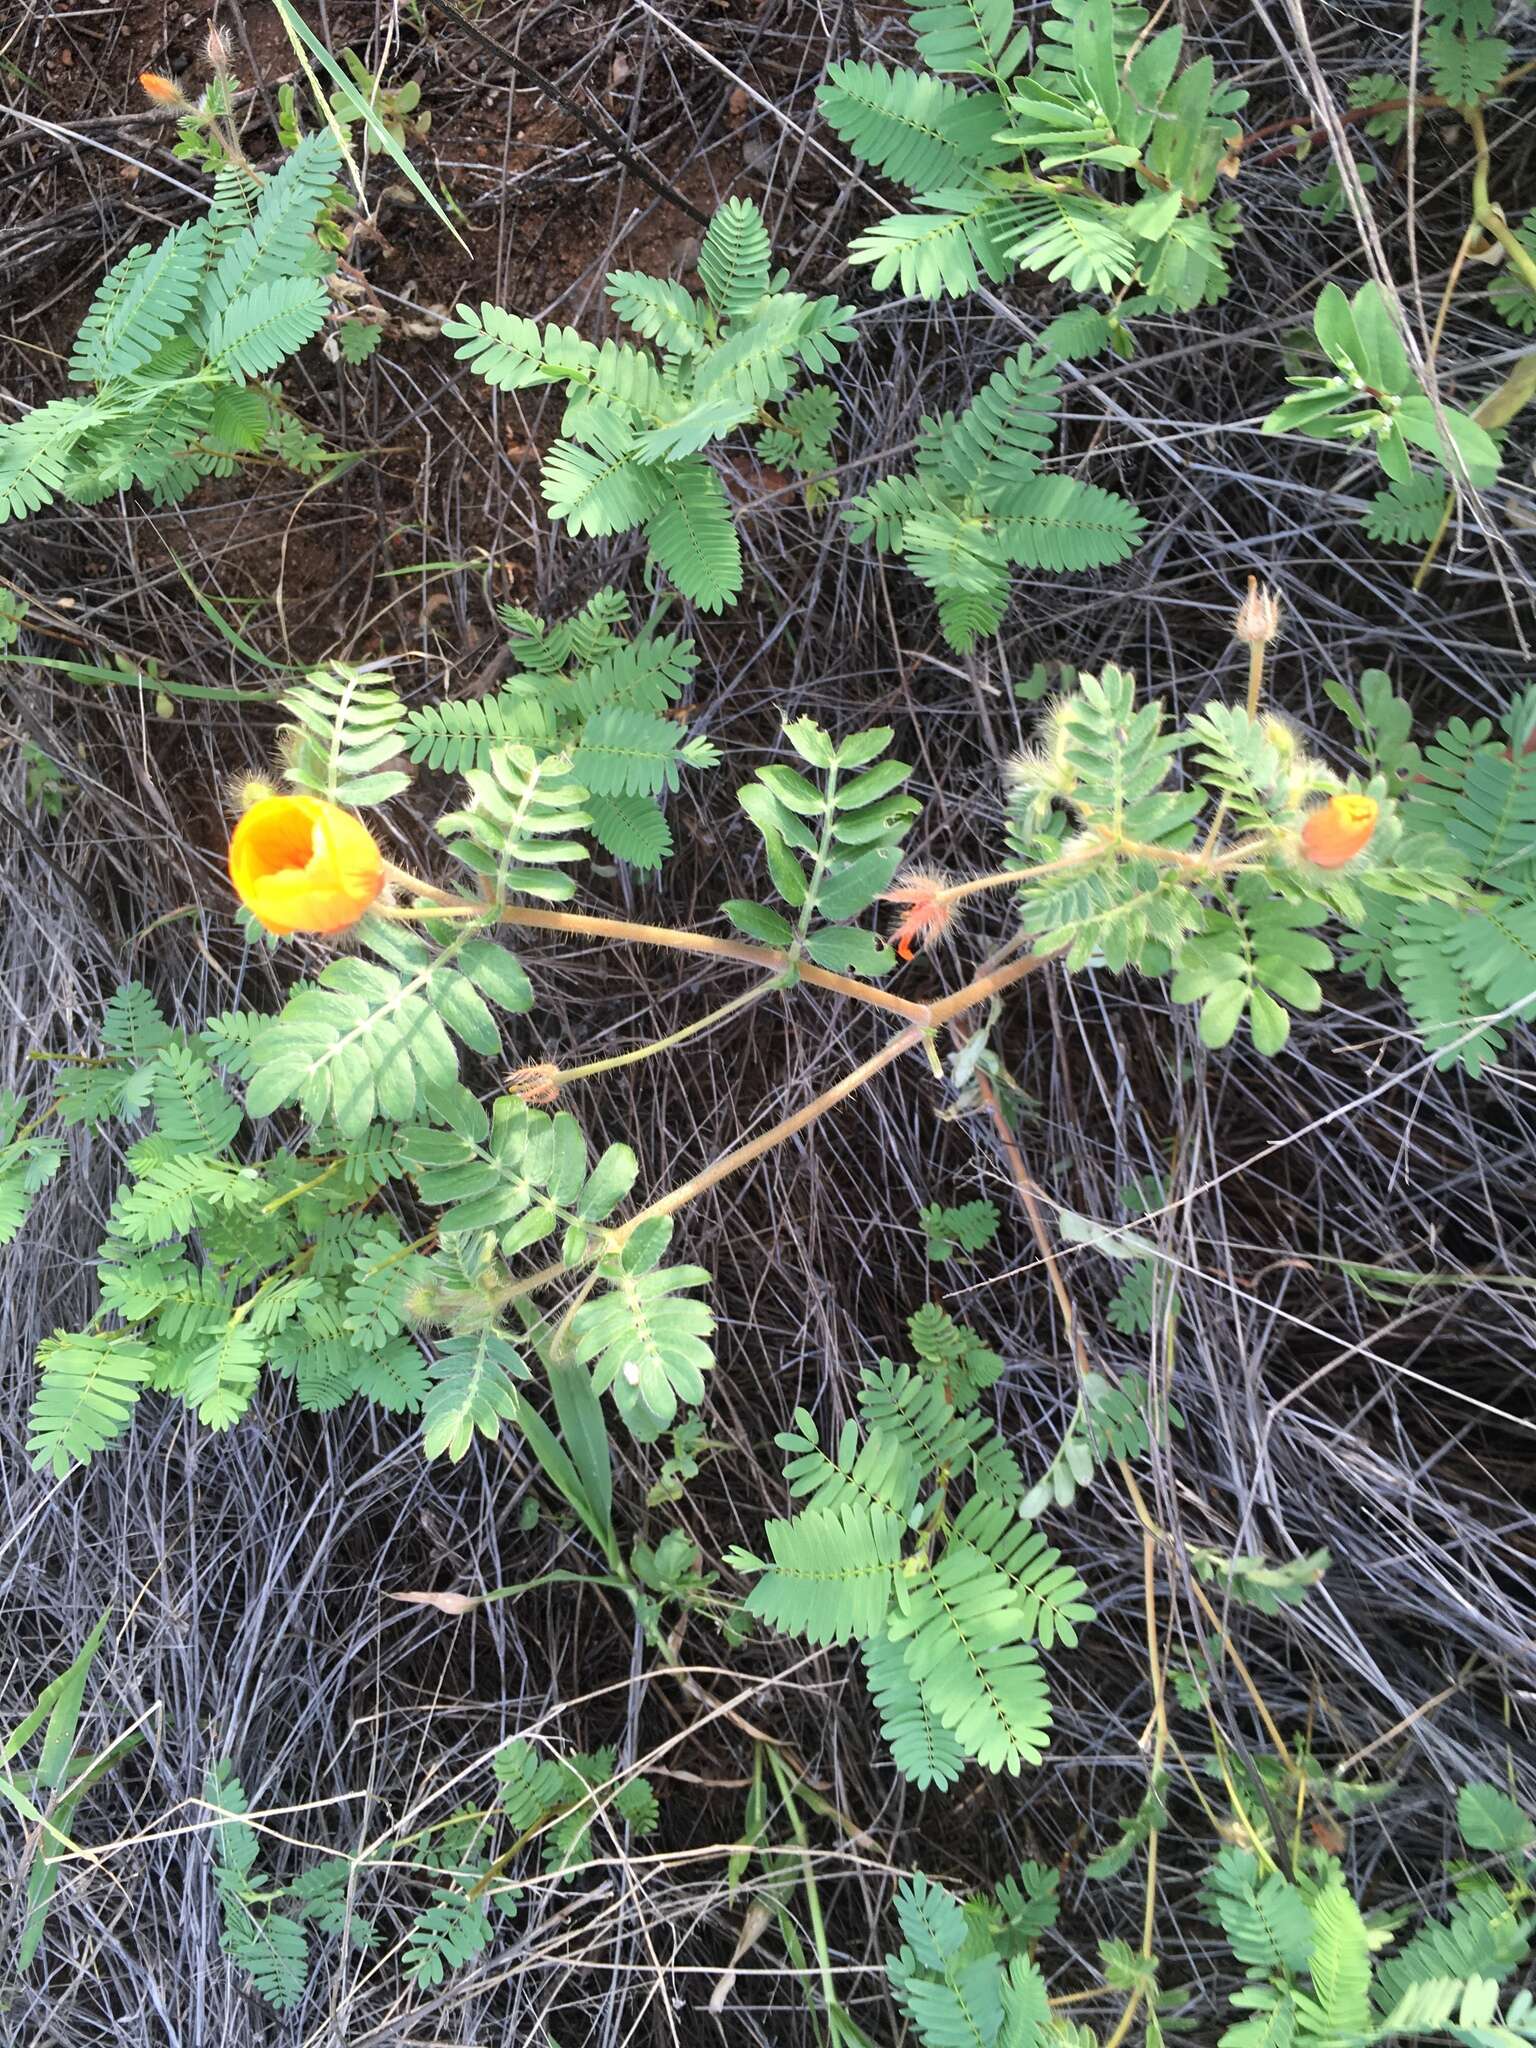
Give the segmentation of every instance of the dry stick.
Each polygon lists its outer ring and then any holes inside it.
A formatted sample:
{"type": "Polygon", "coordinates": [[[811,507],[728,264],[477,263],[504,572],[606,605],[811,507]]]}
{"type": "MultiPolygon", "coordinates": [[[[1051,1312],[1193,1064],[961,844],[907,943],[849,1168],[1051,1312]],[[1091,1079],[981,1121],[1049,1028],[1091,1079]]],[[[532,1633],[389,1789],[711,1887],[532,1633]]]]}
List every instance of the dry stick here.
{"type": "Polygon", "coordinates": [[[391,882],[429,899],[438,908],[432,913],[397,909],[384,915],[407,916],[444,915],[494,919],[501,923],[706,955],[762,967],[780,975],[792,967],[802,982],[902,1016],[925,1029],[945,1023],[1030,972],[1033,965],[1055,954],[1040,955],[980,978],[954,994],[930,1005],[911,1001],[873,985],[817,967],[778,950],[701,933],[586,914],[536,910],[521,906],[470,903],[385,863],[385,874],[391,882]]]}
{"type": "Polygon", "coordinates": [[[631,1231],[648,1220],[673,1214],[735,1172],[749,1165],[805,1128],[846,1099],[906,1051],[922,1041],[926,1026],[908,1025],[877,1052],[804,1107],[757,1138],[739,1146],[694,1177],[644,1209],[625,1227],[631,1231]]]}
{"type": "MultiPolygon", "coordinates": [[[[644,1221],[673,1214],[735,1172],[751,1164],[826,1114],[926,1036],[926,1025],[908,1025],[882,1049],[813,1100],[757,1138],[735,1148],[688,1181],[639,1212],[629,1223],[607,1233],[607,1249],[616,1249],[644,1221]]],[[[506,1302],[535,1293],[572,1273],[571,1267],[560,1260],[518,1281],[497,1299],[506,1302]]]]}
{"type": "MultiPolygon", "coordinates": [[[[1337,116],[1340,128],[1364,122],[1383,113],[1440,110],[1454,110],[1454,103],[1437,94],[1421,94],[1416,97],[1401,97],[1376,101],[1369,105],[1340,111],[1337,116]]],[[[1308,148],[1331,139],[1332,131],[1327,125],[1313,127],[1303,137],[1295,137],[1254,161],[1252,168],[1256,169],[1297,152],[1305,144],[1308,148]]],[[[1293,120],[1281,120],[1252,131],[1238,140],[1234,153],[1240,154],[1252,144],[1293,130],[1299,123],[1293,120]]],[[[1530,74],[1536,65],[1528,61],[1515,68],[1499,80],[1494,90],[1497,95],[1511,84],[1530,74]]]]}
{"type": "MultiPolygon", "coordinates": [[[[1074,1305],[1062,1274],[1037,1187],[1025,1163],[1015,1135],[986,1076],[978,1073],[977,1086],[993,1123],[1053,1289],[1067,1331],[1077,1369],[1082,1377],[1092,1370],[1092,1362],[1078,1332],[1074,1305]]],[[[1294,1769],[1293,1757],[1252,1676],[1220,1618],[1196,1579],[1188,1582],[1198,1604],[1221,1638],[1223,1649],[1253,1703],[1267,1736],[1287,1769],[1294,1769]]],[[[1122,1460],[1116,1463],[1132,1507],[1144,1531],[1163,1546],[1171,1541],[1152,1515],[1134,1475],[1122,1460]]]]}

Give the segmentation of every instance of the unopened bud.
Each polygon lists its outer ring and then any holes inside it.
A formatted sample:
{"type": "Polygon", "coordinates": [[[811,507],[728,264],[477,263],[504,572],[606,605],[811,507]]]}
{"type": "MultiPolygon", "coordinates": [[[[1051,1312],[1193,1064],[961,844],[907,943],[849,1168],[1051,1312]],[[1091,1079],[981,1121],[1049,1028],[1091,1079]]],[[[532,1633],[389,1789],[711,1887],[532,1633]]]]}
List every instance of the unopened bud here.
{"type": "Polygon", "coordinates": [[[559,1067],[546,1062],[520,1068],[507,1075],[506,1090],[532,1107],[545,1107],[558,1100],[561,1078],[559,1067]]]}
{"type": "Polygon", "coordinates": [[[406,1292],[402,1304],[403,1311],[407,1319],[414,1324],[427,1323],[436,1319],[440,1306],[438,1294],[433,1287],[425,1283],[417,1283],[406,1292]]]}
{"type": "Polygon", "coordinates": [[[1249,576],[1246,595],[1234,618],[1233,633],[1239,641],[1250,646],[1271,644],[1278,636],[1281,622],[1280,602],[1277,594],[1268,587],[1259,585],[1256,578],[1249,576]]]}
{"type": "Polygon", "coordinates": [[[237,815],[242,815],[259,803],[277,794],[273,784],[258,774],[242,773],[231,777],[226,787],[228,808],[237,815]]]}
{"type": "Polygon", "coordinates": [[[189,104],[174,81],[162,75],[146,71],[138,74],[138,82],[148,98],[156,105],[167,108],[184,108],[189,104]]]}
{"type": "Polygon", "coordinates": [[[228,43],[218,27],[210,27],[206,40],[206,53],[208,63],[216,74],[223,75],[228,72],[230,64],[230,55],[228,43]]]}

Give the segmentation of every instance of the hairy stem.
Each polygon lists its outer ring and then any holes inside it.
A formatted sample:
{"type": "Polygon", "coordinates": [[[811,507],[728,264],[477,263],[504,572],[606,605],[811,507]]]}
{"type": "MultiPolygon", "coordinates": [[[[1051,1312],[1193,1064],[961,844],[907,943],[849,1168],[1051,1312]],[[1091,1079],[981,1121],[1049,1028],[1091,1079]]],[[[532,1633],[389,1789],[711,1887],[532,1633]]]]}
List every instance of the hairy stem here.
{"type": "Polygon", "coordinates": [[[552,1078],[561,1088],[567,1083],[630,1067],[693,1039],[734,1015],[756,1004],[772,993],[789,985],[784,974],[775,974],[764,982],[675,1031],[627,1052],[572,1066],[557,1066],[552,1078]]]}
{"type": "Polygon", "coordinates": [[[792,964],[801,981],[920,1022],[928,1023],[928,1007],[870,984],[798,961],[791,963],[785,953],[774,949],[712,935],[575,912],[546,911],[519,905],[474,904],[386,864],[385,873],[393,884],[427,900],[433,909],[403,908],[374,913],[414,919],[424,917],[463,917],[527,928],[611,939],[625,943],[694,953],[766,968],[779,975],[792,964]]]}

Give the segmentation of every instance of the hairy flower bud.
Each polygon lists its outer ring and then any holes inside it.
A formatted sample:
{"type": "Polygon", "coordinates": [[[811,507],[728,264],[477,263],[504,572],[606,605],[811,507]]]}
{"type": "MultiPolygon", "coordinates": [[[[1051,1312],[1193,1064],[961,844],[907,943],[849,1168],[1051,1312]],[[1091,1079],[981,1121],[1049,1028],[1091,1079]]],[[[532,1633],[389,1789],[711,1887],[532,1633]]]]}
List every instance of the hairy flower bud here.
{"type": "Polygon", "coordinates": [[[274,784],[261,775],[253,772],[236,774],[226,783],[226,797],[228,808],[238,816],[253,808],[257,804],[279,794],[274,784]]]}
{"type": "Polygon", "coordinates": [[[1233,620],[1233,633],[1239,641],[1248,646],[1269,645],[1279,636],[1281,622],[1280,602],[1277,594],[1267,586],[1260,586],[1255,578],[1249,577],[1246,595],[1233,620]]]}
{"type": "Polygon", "coordinates": [[[898,957],[909,962],[918,946],[926,946],[943,934],[952,921],[955,907],[945,894],[950,885],[947,877],[936,871],[911,867],[881,900],[907,906],[892,935],[898,957]]]}
{"type": "Polygon", "coordinates": [[[505,1084],[508,1092],[531,1107],[545,1107],[554,1103],[559,1097],[561,1078],[560,1069],[552,1063],[544,1062],[518,1068],[508,1075],[505,1084]]]}
{"type": "Polygon", "coordinates": [[[174,81],[160,74],[146,71],[138,74],[138,83],[148,98],[156,105],[167,108],[189,108],[189,104],[174,81]]]}

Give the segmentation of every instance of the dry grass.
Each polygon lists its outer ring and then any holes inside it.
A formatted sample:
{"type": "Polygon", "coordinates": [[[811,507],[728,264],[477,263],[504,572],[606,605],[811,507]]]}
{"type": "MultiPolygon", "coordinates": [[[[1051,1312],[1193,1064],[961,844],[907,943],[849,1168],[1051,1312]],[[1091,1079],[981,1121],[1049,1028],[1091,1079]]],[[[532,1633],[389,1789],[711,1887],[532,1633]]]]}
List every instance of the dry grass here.
{"type": "MultiPolygon", "coordinates": [[[[630,1622],[599,1592],[553,1587],[458,1620],[386,1600],[401,1588],[489,1589],[591,1561],[547,1509],[514,1443],[428,1469],[407,1428],[367,1411],[304,1418],[278,1384],[226,1439],[151,1396],[122,1446],[58,1485],[30,1472],[22,1449],[37,1339],[92,1312],[91,1267],[124,1140],[85,1137],[4,1268],[2,1726],[110,1608],[85,1730],[92,1742],[140,1721],[151,1741],[89,1798],[39,1965],[0,1995],[0,2039],[37,2048],[447,2043],[810,2042],[817,2036],[775,1930],[746,1954],[723,2022],[705,2010],[744,1918],[725,1881],[751,1747],[721,1705],[783,1735],[861,1837],[814,1836],[840,1994],[875,2040],[898,2038],[880,1972],[894,1871],[979,1881],[1027,1854],[1063,1864],[1066,1914],[1047,1958],[1063,1987],[1094,1980],[1094,1939],[1137,1925],[1140,1879],[1086,1885],[1080,1862],[1141,1795],[1148,1702],[1137,1523],[1112,1482],[1052,1523],[1102,1614],[1079,1656],[1057,1658],[1058,1735],[1041,1771],[920,1800],[883,1763],[850,1662],[760,1641],[736,1656],[698,1623],[682,1645],[713,1705],[656,1672],[630,1622]],[[599,1861],[563,1888],[533,1885],[507,1938],[434,1996],[402,1994],[388,1906],[382,1959],[326,1950],[303,2009],[276,2020],[221,1959],[199,1789],[212,1756],[236,1757],[280,1868],[296,1843],[343,1851],[453,1809],[504,1736],[532,1728],[570,1748],[611,1741],[664,1792],[660,1848],[601,1840],[599,1861]]],[[[1342,979],[1280,1063],[1206,1054],[1153,987],[1043,976],[1011,999],[999,1043],[1035,1108],[1019,1132],[1033,1172],[1064,1206],[1112,1217],[1124,1183],[1155,1171],[1169,1187],[1156,1232],[1182,1301],[1174,1351],[1117,1336],[1103,1318],[1118,1272],[1081,1250],[1065,1266],[1091,1344],[1170,1389],[1188,1424],[1154,1460],[1148,1496],[1183,1541],[1284,1557],[1328,1544],[1338,1563],[1298,1615],[1229,1618],[1273,1716],[1325,1757],[1401,1783],[1387,1831],[1362,1823],[1350,1852],[1378,1904],[1418,1895],[1449,1848],[1447,1790],[1469,1774],[1536,1781],[1530,1738],[1535,1131],[1529,1043],[1480,1086],[1432,1071],[1392,1003],[1342,979]],[[1449,1275],[1408,1295],[1372,1294],[1348,1261],[1449,1275]]],[[[831,726],[892,722],[927,805],[918,852],[962,872],[997,847],[999,762],[1029,731],[1010,684],[1042,657],[1130,663],[1184,711],[1237,673],[1224,616],[1250,571],[1283,588],[1290,625],[1274,678],[1283,709],[1339,745],[1321,680],[1384,665],[1427,715],[1491,712],[1526,671],[1531,497],[1524,460],[1421,597],[1348,523],[1369,482],[1339,454],[1259,438],[1287,341],[1326,274],[1360,275],[1360,232],[1297,207],[1317,168],[1283,162],[1241,181],[1249,232],[1236,290],[1221,308],[1145,328],[1141,357],[1074,376],[1067,448],[1147,512],[1148,544],[1110,579],[1021,579],[1006,633],[974,662],[948,658],[917,588],[779,494],[743,504],[753,576],[737,611],[703,627],[695,728],[744,761],[800,710],[831,726]]],[[[471,681],[498,645],[487,597],[516,593],[552,611],[638,569],[632,547],[551,542],[522,452],[542,420],[471,385],[441,345],[391,338],[361,376],[309,361],[289,389],[334,443],[377,452],[320,495],[279,474],[161,513],[138,500],[0,529],[0,574],[30,595],[53,652],[146,665],[199,685],[257,682],[193,602],[176,561],[275,658],[388,651],[412,696],[471,681]]],[[[1005,1355],[999,1414],[1027,1467],[1049,1457],[1074,1397],[1070,1351],[985,1119],[955,1119],[916,1060],[688,1216],[687,1253],[714,1269],[722,1342],[707,1417],[716,1450],[678,1515],[711,1559],[783,1505],[771,1439],[797,1402],[840,1420],[862,1364],[901,1347],[904,1313],[940,1293],[1005,1355]],[[1007,1211],[1000,1244],[973,1276],[924,1267],[918,1206],[986,1192],[1007,1211]]],[[[5,1083],[47,1086],[33,1054],[90,1051],[104,994],[137,976],[185,1020],[269,995],[289,968],[235,950],[218,870],[221,783],[270,748],[270,716],[184,702],[167,722],[137,688],[92,689],[37,667],[6,674],[0,776],[7,912],[0,938],[5,1083]],[[58,820],[27,798],[23,740],[57,761],[72,790],[58,820]]],[[[897,46],[896,22],[846,7],[515,9],[490,1],[481,26],[614,113],[629,143],[697,205],[740,188],[761,197],[796,280],[859,295],[836,258],[871,203],[812,120],[811,89],[828,54],[897,46]]],[[[122,115],[130,70],[164,54],[158,21],[40,9],[15,31],[8,59],[41,85],[0,160],[8,399],[30,404],[56,387],[55,349],[107,261],[190,206],[161,129],[122,115]],[[56,106],[63,48],[78,53],[67,119],[56,106]]],[[[474,288],[540,316],[591,322],[612,261],[681,262],[691,229],[451,29],[424,46],[392,14],[341,8],[333,40],[407,41],[435,120],[423,161],[452,179],[474,243],[474,288]]],[[[594,1086],[582,1107],[593,1136],[634,1135],[652,1193],[805,1099],[880,1043],[881,1022],[804,991],[725,1035],[594,1086]]],[[[923,412],[954,402],[1055,305],[1026,292],[932,308],[867,297],[842,389],[852,485],[899,457],[923,412]]],[[[527,949],[541,1007],[508,1036],[517,1059],[618,1048],[696,1014],[717,989],[702,969],[554,942],[527,949]]],[[[1400,10],[1313,23],[1309,59],[1287,14],[1256,1],[1206,28],[1269,121],[1314,101],[1316,68],[1363,69],[1400,10]]],[[[629,913],[705,922],[725,896],[752,893],[752,847],[725,773],[679,800],[667,882],[602,884],[629,913]]],[[[1370,194],[1385,258],[1433,307],[1456,239],[1461,154],[1437,140],[1370,194]]],[[[367,258],[384,305],[447,300],[464,274],[428,217],[385,212],[393,254],[367,258]]],[[[1187,1904],[1207,1838],[1185,1798],[1164,1861],[1166,1978],[1200,1978],[1206,1937],[1187,1904]]],[[[1520,351],[1473,294],[1452,322],[1442,369],[1458,400],[1520,351]]],[[[913,982],[950,985],[1005,932],[985,910],[913,982]]],[[[623,1524],[655,1540],[668,1518],[640,1507],[655,1461],[624,1452],[623,1524]]],[[[1176,1656],[1206,1627],[1177,1571],[1160,1608],[1176,1656]]],[[[1263,1747],[1251,1704],[1234,1684],[1215,1709],[1239,1756],[1263,1747]]],[[[1498,157],[1509,192],[1528,189],[1529,133],[1513,113],[1498,157]]],[[[252,14],[266,92],[289,61],[252,14]]]]}

